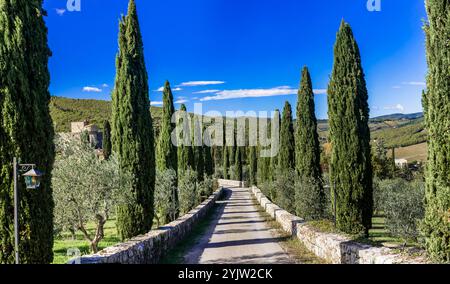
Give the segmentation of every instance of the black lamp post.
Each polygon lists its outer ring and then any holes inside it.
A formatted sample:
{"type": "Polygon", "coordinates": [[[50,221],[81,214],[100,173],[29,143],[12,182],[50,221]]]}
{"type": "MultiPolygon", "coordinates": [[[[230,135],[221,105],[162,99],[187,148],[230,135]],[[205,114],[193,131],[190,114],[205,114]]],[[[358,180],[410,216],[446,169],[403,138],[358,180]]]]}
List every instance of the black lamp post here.
{"type": "Polygon", "coordinates": [[[19,230],[18,213],[19,203],[18,180],[19,176],[21,175],[24,177],[27,189],[38,189],[40,185],[40,181],[43,174],[37,169],[35,164],[21,164],[17,158],[14,158],[13,162],[14,188],[14,225],[15,247],[15,260],[16,264],[20,264],[19,255],[19,230]]]}

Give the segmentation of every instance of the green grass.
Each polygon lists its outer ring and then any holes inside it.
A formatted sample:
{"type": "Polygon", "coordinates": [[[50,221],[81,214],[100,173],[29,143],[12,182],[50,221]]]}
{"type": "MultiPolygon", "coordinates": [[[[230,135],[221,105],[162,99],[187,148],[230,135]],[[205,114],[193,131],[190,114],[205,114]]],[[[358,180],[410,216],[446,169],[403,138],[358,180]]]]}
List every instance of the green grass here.
{"type": "MultiPolygon", "coordinates": [[[[89,242],[85,240],[81,232],[77,232],[75,240],[72,240],[70,233],[64,231],[61,236],[55,239],[54,244],[53,250],[54,254],[54,264],[65,264],[71,257],[67,255],[67,250],[75,248],[80,250],[83,256],[84,255],[90,254],[89,247],[89,242]]],[[[105,225],[105,238],[100,242],[99,247],[99,251],[107,247],[115,245],[121,241],[117,233],[115,224],[115,220],[108,220],[105,225]]],[[[87,226],[87,230],[92,234],[94,233],[95,229],[95,224],[90,222],[87,226]]]]}
{"type": "Polygon", "coordinates": [[[372,220],[372,228],[369,233],[368,241],[376,245],[394,247],[398,247],[406,245],[408,247],[417,247],[420,245],[416,242],[410,241],[405,242],[403,239],[396,237],[391,236],[388,231],[385,224],[385,216],[374,216],[372,220]]]}
{"type": "Polygon", "coordinates": [[[320,220],[316,221],[311,221],[307,223],[313,228],[321,232],[328,233],[341,233],[340,231],[335,228],[334,223],[333,221],[327,220],[320,220]]]}

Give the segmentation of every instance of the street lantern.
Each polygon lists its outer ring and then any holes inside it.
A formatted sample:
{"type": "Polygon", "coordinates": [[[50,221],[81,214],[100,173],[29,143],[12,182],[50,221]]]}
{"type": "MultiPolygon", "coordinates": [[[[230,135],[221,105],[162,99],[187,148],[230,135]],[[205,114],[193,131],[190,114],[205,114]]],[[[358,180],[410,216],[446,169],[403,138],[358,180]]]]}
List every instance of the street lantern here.
{"type": "Polygon", "coordinates": [[[20,263],[19,258],[19,198],[19,184],[18,180],[21,173],[24,178],[26,185],[27,189],[38,189],[40,185],[42,174],[39,170],[37,170],[35,164],[21,164],[19,160],[14,157],[13,164],[14,190],[14,225],[15,247],[15,263],[18,264],[20,263]]]}
{"type": "Polygon", "coordinates": [[[39,170],[35,169],[31,169],[31,170],[22,175],[24,177],[27,189],[38,189],[40,185],[42,175],[43,175],[39,170]]]}

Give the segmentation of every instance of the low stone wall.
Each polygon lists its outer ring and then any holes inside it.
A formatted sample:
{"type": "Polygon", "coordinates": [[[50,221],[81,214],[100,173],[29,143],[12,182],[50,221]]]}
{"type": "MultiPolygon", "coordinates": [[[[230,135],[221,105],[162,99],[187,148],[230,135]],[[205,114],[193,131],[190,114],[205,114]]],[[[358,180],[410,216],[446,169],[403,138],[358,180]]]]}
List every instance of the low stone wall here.
{"type": "Polygon", "coordinates": [[[223,192],[223,188],[221,186],[217,191],[200,205],[182,217],[175,221],[141,236],[136,237],[128,241],[105,249],[96,254],[84,256],[80,258],[70,260],[68,264],[109,264],[113,263],[128,264],[156,264],[164,257],[169,250],[173,248],[188,235],[196,224],[204,218],[223,192]]]}
{"type": "Polygon", "coordinates": [[[238,181],[232,180],[219,179],[218,182],[219,185],[225,187],[236,187],[241,188],[245,187],[245,182],[238,181]]]}
{"type": "Polygon", "coordinates": [[[269,215],[273,218],[282,226],[285,231],[293,235],[295,235],[297,231],[297,224],[303,223],[303,219],[289,213],[270,201],[257,187],[253,186],[251,189],[253,194],[259,203],[269,215]]]}
{"type": "Polygon", "coordinates": [[[297,237],[305,246],[309,250],[319,257],[324,259],[330,263],[337,264],[404,264],[427,263],[426,259],[422,257],[412,257],[394,253],[393,250],[385,247],[375,247],[368,245],[355,242],[349,238],[341,235],[321,232],[312,227],[302,219],[289,213],[270,201],[257,187],[253,186],[251,190],[258,202],[265,210],[269,214],[282,226],[285,231],[297,237]]]}

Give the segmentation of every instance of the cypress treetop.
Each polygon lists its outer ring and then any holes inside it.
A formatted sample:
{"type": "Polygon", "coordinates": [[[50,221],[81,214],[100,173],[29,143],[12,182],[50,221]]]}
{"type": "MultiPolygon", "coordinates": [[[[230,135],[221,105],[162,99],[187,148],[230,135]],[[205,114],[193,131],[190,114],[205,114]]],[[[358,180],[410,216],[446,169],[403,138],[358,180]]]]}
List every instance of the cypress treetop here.
{"type": "Polygon", "coordinates": [[[135,2],[130,0],[128,8],[128,15],[122,18],[119,25],[119,50],[116,61],[116,75],[115,86],[112,98],[112,141],[113,151],[118,154],[121,170],[129,173],[133,178],[132,190],[134,201],[118,208],[117,226],[121,236],[124,240],[147,232],[152,228],[154,214],[153,199],[155,180],[155,153],[152,121],[150,111],[150,105],[148,89],[148,78],[144,58],[143,45],[135,2]]]}
{"type": "Polygon", "coordinates": [[[367,233],[371,226],[373,202],[370,134],[368,125],[369,117],[368,94],[361,62],[360,52],[349,24],[342,21],[337,37],[334,49],[334,62],[332,74],[328,89],[328,109],[330,128],[330,136],[332,145],[331,170],[330,176],[334,191],[336,195],[337,227],[344,232],[352,234],[367,233]]]}

